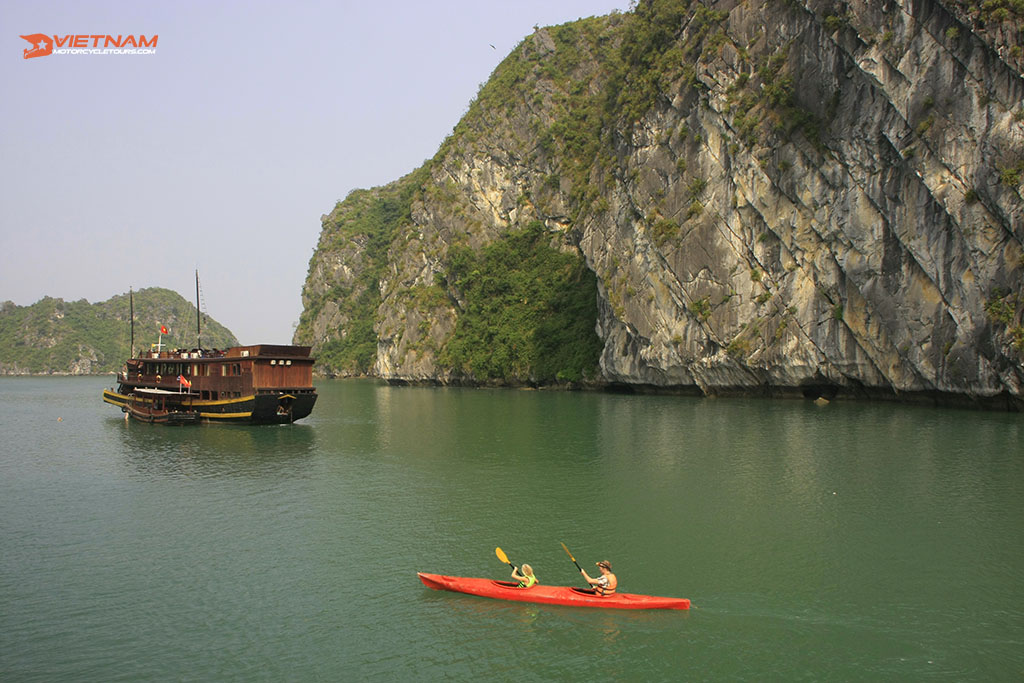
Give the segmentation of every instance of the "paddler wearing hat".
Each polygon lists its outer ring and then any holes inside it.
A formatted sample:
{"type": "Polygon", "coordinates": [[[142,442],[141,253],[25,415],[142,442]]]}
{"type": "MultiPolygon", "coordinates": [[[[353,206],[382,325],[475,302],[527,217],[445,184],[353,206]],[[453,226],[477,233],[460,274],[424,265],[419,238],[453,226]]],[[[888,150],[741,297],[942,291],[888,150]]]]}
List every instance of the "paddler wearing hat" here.
{"type": "Polygon", "coordinates": [[[617,579],[611,570],[611,565],[610,561],[605,560],[595,563],[602,575],[596,578],[591,578],[581,567],[580,571],[582,575],[588,583],[594,586],[596,595],[605,596],[613,595],[617,587],[617,579]]]}

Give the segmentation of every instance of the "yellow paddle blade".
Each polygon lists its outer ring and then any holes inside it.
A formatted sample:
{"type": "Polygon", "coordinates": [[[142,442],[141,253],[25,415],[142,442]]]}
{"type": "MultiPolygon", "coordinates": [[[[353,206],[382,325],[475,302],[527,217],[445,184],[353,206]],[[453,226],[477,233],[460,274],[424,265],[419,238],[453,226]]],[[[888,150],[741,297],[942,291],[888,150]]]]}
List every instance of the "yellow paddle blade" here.
{"type": "Polygon", "coordinates": [[[571,560],[575,563],[576,561],[574,557],[567,547],[564,543],[560,543],[565,551],[569,556],[571,560]]]}
{"type": "Polygon", "coordinates": [[[499,547],[495,548],[495,553],[498,559],[504,563],[509,564],[508,558],[504,551],[499,547]]]}

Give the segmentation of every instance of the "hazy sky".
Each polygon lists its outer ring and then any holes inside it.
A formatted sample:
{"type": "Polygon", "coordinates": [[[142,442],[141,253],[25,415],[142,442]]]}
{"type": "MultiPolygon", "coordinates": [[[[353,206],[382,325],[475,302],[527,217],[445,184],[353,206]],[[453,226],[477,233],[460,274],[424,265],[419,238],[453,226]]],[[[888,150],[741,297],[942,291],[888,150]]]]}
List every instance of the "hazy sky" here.
{"type": "Polygon", "coordinates": [[[320,218],[353,189],[380,186],[413,170],[434,154],[498,63],[537,25],[545,26],[629,8],[629,0],[302,1],[1,0],[0,77],[0,300],[28,306],[45,296],[98,302],[134,288],[165,286],[194,301],[194,270],[199,269],[205,312],[231,329],[242,343],[289,343],[301,312],[301,290],[320,231],[320,218]],[[155,55],[57,55],[23,59],[24,34],[159,35],[155,55]]]}

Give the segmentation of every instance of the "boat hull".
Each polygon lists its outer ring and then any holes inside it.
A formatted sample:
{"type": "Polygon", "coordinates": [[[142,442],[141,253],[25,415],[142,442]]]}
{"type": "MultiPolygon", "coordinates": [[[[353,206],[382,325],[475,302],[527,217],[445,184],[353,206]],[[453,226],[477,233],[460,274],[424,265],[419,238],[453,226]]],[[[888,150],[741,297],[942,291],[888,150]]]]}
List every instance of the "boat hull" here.
{"type": "Polygon", "coordinates": [[[459,577],[418,572],[418,576],[424,585],[435,590],[446,590],[495,599],[547,604],[622,609],[671,609],[682,610],[690,608],[690,599],[651,596],[638,594],[620,593],[611,596],[601,597],[585,589],[579,588],[538,584],[528,589],[520,588],[514,583],[483,578],[459,577]]]}
{"type": "Polygon", "coordinates": [[[286,424],[304,418],[312,412],[317,397],[316,393],[268,393],[221,400],[204,400],[185,394],[168,402],[166,410],[154,409],[150,406],[149,399],[119,392],[113,389],[106,389],[103,393],[103,401],[119,407],[134,419],[144,422],[175,424],[185,424],[197,422],[211,423],[262,424],[286,424]]]}
{"type": "Polygon", "coordinates": [[[128,415],[138,421],[142,422],[175,426],[194,425],[199,424],[201,420],[198,413],[176,410],[165,410],[143,405],[129,404],[125,411],[128,415]]]}

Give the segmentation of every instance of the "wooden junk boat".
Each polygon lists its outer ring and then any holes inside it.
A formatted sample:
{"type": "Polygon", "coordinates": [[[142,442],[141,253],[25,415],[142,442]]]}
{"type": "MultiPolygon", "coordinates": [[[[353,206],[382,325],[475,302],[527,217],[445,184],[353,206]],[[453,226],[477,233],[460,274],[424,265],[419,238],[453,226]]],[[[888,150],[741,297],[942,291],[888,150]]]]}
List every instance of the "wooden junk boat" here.
{"type": "Polygon", "coordinates": [[[202,422],[257,424],[276,424],[293,422],[309,415],[318,397],[312,383],[312,360],[308,346],[255,345],[234,347],[226,350],[153,351],[127,361],[125,370],[118,375],[118,387],[104,390],[103,401],[121,407],[124,412],[139,421],[170,424],[190,424],[202,422]]]}
{"type": "MultiPolygon", "coordinates": [[[[273,424],[290,423],[309,416],[318,397],[312,382],[313,359],[308,346],[268,345],[237,346],[223,350],[199,348],[165,351],[159,343],[155,349],[127,360],[123,371],[118,374],[118,387],[103,390],[103,401],[122,408],[127,415],[144,422],[178,425],[205,423],[273,424]]],[[[197,303],[197,335],[199,328],[197,303]]]]}

